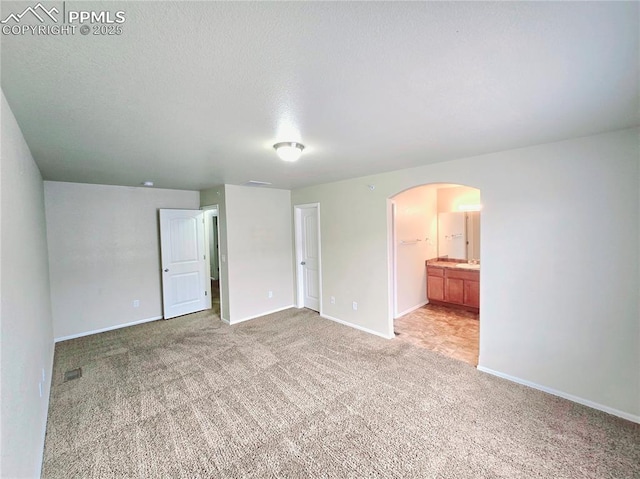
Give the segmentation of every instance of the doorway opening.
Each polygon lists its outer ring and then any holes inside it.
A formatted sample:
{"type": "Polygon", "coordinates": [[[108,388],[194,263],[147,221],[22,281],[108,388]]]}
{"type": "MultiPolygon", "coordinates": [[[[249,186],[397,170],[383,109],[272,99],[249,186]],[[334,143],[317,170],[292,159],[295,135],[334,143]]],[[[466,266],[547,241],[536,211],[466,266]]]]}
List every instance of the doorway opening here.
{"type": "Polygon", "coordinates": [[[389,246],[391,262],[391,325],[397,338],[477,366],[478,362],[480,329],[480,279],[481,271],[480,210],[480,189],[456,184],[438,183],[419,186],[401,192],[390,198],[390,223],[389,246]]]}
{"type": "Polygon", "coordinates": [[[208,265],[208,271],[211,288],[211,307],[214,313],[221,318],[224,317],[221,300],[221,290],[224,286],[222,283],[222,277],[220,273],[220,248],[219,244],[220,238],[219,211],[218,205],[210,205],[212,206],[201,207],[205,214],[205,224],[206,240],[208,247],[207,251],[208,265]]]}

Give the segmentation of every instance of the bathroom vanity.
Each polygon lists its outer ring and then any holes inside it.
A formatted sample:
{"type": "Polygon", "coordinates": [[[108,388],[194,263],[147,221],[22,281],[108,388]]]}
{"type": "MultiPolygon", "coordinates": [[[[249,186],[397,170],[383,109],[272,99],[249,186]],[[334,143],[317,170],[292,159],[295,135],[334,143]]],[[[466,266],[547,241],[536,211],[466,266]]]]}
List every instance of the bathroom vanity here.
{"type": "Polygon", "coordinates": [[[430,303],[461,308],[475,312],[479,312],[479,284],[480,268],[479,264],[468,264],[467,261],[435,259],[426,261],[427,279],[427,297],[430,303]]]}

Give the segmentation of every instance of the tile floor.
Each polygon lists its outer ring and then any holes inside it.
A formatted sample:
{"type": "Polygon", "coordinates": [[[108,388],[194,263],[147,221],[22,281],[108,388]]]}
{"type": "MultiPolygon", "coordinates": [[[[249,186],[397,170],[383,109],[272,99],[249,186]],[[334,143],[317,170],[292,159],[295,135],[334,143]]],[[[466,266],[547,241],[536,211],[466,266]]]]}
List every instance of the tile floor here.
{"type": "Polygon", "coordinates": [[[394,327],[396,334],[396,339],[407,341],[419,346],[468,363],[477,367],[479,347],[479,314],[447,307],[428,304],[395,320],[394,327]]]}

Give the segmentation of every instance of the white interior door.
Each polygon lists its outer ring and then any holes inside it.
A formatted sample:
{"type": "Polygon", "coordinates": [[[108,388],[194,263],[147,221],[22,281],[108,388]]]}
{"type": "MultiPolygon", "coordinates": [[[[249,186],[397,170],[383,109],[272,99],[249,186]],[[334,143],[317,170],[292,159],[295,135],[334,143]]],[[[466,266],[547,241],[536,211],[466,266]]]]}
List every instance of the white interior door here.
{"type": "Polygon", "coordinates": [[[163,314],[166,319],[211,308],[210,284],[207,272],[207,261],[205,243],[204,218],[204,212],[197,210],[183,210],[161,209],[160,215],[163,301],[163,314]]]}
{"type": "Polygon", "coordinates": [[[298,271],[298,306],[308,308],[320,312],[320,258],[319,235],[319,225],[318,206],[314,205],[307,207],[296,207],[296,224],[298,271]]]}

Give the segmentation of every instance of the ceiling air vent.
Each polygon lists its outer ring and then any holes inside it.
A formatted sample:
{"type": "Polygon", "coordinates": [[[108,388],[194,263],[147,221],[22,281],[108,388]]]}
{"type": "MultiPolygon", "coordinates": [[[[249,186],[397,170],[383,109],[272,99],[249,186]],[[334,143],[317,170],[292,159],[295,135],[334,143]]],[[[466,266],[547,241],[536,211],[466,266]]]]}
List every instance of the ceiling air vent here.
{"type": "Polygon", "coordinates": [[[264,186],[268,186],[273,184],[269,182],[267,182],[254,180],[250,180],[243,185],[246,186],[257,186],[255,187],[264,186]]]}

